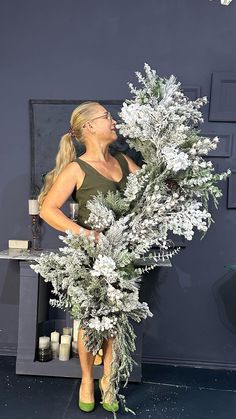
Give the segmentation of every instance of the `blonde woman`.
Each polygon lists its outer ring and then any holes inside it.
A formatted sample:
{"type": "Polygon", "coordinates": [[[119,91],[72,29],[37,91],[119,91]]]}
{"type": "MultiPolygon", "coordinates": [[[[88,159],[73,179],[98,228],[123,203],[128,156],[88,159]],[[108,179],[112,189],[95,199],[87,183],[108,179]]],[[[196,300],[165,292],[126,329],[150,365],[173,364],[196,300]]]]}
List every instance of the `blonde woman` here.
{"type": "MultiPolygon", "coordinates": [[[[86,235],[90,235],[91,231],[84,221],[88,218],[88,211],[86,207],[86,202],[99,191],[105,194],[110,190],[114,191],[125,187],[127,177],[130,172],[135,173],[139,168],[132,159],[121,153],[112,156],[107,147],[117,139],[116,122],[105,108],[97,102],[84,102],[74,109],[71,116],[69,132],[62,136],[56,158],[56,167],[46,175],[44,185],[39,196],[40,215],[49,225],[62,232],[69,230],[76,234],[80,234],[83,229],[86,235]],[[68,218],[60,209],[71,195],[80,205],[79,218],[77,223],[68,218]],[[85,153],[77,159],[73,138],[85,146],[85,153]]],[[[94,391],[93,372],[94,358],[93,354],[86,351],[82,338],[84,332],[81,328],[78,333],[78,349],[82,374],[79,396],[79,406],[82,411],[91,412],[94,408],[94,391]]],[[[112,395],[108,391],[105,400],[103,396],[109,385],[110,367],[112,359],[112,338],[103,342],[103,355],[104,371],[103,376],[99,382],[103,400],[103,408],[109,411],[115,411],[119,409],[118,401],[111,403],[112,395]]],[[[99,237],[99,233],[94,231],[95,242],[99,237]]]]}

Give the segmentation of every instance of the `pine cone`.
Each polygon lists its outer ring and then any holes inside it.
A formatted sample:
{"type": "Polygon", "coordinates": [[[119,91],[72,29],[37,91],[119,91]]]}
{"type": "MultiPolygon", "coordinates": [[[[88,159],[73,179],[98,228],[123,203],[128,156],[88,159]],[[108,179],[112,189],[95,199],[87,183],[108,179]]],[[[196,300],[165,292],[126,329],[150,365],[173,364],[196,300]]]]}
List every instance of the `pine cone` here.
{"type": "Polygon", "coordinates": [[[179,186],[176,180],[169,178],[171,179],[166,179],[165,182],[167,186],[170,190],[175,191],[177,190],[179,186]]]}

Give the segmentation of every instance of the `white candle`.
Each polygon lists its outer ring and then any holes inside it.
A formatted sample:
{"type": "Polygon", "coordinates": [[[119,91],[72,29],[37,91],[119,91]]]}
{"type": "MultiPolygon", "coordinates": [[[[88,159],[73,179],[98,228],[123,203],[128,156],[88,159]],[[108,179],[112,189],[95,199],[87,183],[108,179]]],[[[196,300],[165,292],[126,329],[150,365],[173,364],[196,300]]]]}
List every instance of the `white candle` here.
{"type": "Polygon", "coordinates": [[[74,341],[72,341],[72,351],[74,352],[78,352],[78,342],[74,341]]]}
{"type": "Polygon", "coordinates": [[[59,355],[59,342],[56,342],[52,341],[51,344],[52,354],[54,359],[58,357],[59,355]]]}
{"type": "Polygon", "coordinates": [[[72,333],[72,328],[70,327],[64,327],[63,330],[63,335],[71,335],[72,333]]]}
{"type": "Polygon", "coordinates": [[[77,341],[78,340],[78,336],[79,324],[80,323],[79,320],[73,320],[73,341],[77,341]]]}
{"type": "Polygon", "coordinates": [[[79,209],[79,204],[77,203],[70,203],[69,205],[70,217],[71,219],[76,221],[78,219],[79,209]]]}
{"type": "Polygon", "coordinates": [[[38,200],[36,199],[29,199],[28,202],[29,214],[32,215],[38,215],[39,213],[39,207],[38,200]]]}
{"type": "Polygon", "coordinates": [[[68,361],[70,356],[70,347],[69,345],[65,343],[61,343],[60,345],[59,352],[59,360],[64,361],[68,361]]]}
{"type": "Polygon", "coordinates": [[[68,344],[70,347],[71,341],[71,336],[69,335],[61,335],[61,344],[68,344]]]}
{"type": "Polygon", "coordinates": [[[53,332],[51,332],[51,342],[59,342],[59,336],[60,336],[59,332],[55,331],[53,332]]]}
{"type": "Polygon", "coordinates": [[[78,347],[78,342],[74,341],[72,341],[72,356],[78,358],[79,358],[78,347]]]}
{"type": "Polygon", "coordinates": [[[43,337],[39,337],[39,349],[42,349],[49,348],[50,344],[50,338],[46,336],[41,336],[43,337]]]}

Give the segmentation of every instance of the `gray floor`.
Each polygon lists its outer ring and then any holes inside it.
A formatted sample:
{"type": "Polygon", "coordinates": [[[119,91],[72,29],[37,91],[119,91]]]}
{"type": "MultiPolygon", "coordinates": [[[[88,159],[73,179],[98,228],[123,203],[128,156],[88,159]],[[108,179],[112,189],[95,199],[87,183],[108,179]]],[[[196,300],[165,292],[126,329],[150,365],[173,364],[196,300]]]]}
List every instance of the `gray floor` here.
{"type": "MultiPolygon", "coordinates": [[[[126,397],[128,406],[136,412],[136,416],[122,412],[118,412],[118,418],[163,419],[236,419],[236,372],[229,371],[209,370],[196,368],[165,366],[145,364],[143,368],[143,383],[129,383],[127,388],[122,390],[126,397]]],[[[33,418],[56,419],[72,419],[95,418],[112,419],[113,415],[105,411],[100,404],[100,395],[97,380],[95,388],[96,408],[92,413],[84,413],[79,410],[76,403],[80,379],[23,376],[15,375],[15,357],[0,356],[0,419],[29,419],[33,418]]]]}

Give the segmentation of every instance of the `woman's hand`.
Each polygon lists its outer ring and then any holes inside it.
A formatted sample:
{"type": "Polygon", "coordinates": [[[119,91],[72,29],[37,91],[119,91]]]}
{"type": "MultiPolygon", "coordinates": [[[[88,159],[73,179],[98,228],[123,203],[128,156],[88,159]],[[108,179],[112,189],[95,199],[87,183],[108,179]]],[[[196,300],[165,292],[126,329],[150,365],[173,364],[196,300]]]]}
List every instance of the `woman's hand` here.
{"type": "Polygon", "coordinates": [[[91,237],[89,236],[93,235],[95,243],[97,244],[99,239],[100,233],[98,231],[94,230],[90,230],[86,229],[86,233],[85,233],[87,237],[91,237]]]}
{"type": "Polygon", "coordinates": [[[98,231],[93,230],[95,237],[95,243],[97,244],[99,240],[100,234],[98,231]]]}

